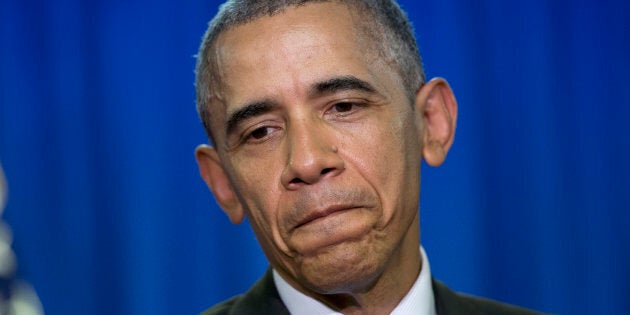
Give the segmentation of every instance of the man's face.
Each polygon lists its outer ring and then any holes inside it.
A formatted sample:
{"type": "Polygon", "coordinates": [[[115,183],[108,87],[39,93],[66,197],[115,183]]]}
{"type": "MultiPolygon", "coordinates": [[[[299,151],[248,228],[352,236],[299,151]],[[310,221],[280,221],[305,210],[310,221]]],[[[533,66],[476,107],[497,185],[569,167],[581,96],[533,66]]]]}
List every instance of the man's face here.
{"type": "Polygon", "coordinates": [[[399,264],[410,251],[418,253],[418,209],[422,119],[407,98],[399,75],[360,40],[361,34],[354,24],[357,19],[344,4],[322,3],[292,8],[271,17],[265,16],[226,32],[217,41],[218,66],[224,83],[222,97],[225,107],[213,110],[213,131],[216,136],[218,156],[239,205],[234,207],[244,210],[269,260],[285,279],[297,286],[322,293],[335,293],[367,286],[394,265],[399,264]]]}

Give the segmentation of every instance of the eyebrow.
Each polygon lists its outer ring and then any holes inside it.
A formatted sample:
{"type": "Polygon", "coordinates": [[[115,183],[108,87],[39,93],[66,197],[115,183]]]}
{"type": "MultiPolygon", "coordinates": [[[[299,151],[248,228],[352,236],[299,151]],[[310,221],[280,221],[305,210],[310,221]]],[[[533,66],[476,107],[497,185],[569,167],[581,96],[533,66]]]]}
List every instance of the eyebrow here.
{"type": "Polygon", "coordinates": [[[365,81],[353,76],[341,76],[339,77],[335,77],[323,82],[316,83],[311,89],[309,93],[310,97],[314,97],[325,94],[332,94],[341,91],[357,90],[366,92],[371,93],[376,93],[376,89],[372,85],[365,81]]]}
{"type": "Polygon", "coordinates": [[[239,109],[230,115],[226,123],[226,131],[228,135],[232,133],[237,126],[242,122],[250,118],[255,117],[269,112],[276,106],[273,102],[266,100],[261,101],[257,101],[249,104],[239,109]]]}

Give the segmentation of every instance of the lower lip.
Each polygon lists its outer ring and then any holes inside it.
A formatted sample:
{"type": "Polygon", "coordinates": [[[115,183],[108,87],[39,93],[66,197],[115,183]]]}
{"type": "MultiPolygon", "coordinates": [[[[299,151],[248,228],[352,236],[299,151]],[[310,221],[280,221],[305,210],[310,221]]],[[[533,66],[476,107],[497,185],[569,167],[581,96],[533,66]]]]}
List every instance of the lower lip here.
{"type": "Polygon", "coordinates": [[[367,209],[363,208],[351,208],[334,212],[328,215],[308,222],[294,229],[289,236],[289,245],[299,253],[306,255],[331,246],[348,241],[356,240],[367,234],[371,229],[373,223],[367,209]]]}

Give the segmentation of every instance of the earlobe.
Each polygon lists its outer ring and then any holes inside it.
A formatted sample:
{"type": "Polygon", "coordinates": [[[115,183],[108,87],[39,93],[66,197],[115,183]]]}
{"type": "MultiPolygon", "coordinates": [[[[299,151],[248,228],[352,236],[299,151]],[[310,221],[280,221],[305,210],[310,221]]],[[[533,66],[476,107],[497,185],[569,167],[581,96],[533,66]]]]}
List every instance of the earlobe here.
{"type": "Polygon", "coordinates": [[[243,208],[235,193],[228,176],[219,158],[217,151],[213,148],[207,145],[200,145],[195,149],[195,154],[201,176],[216,199],[220,206],[234,224],[238,224],[242,222],[245,216],[243,208]]]}
{"type": "Polygon", "coordinates": [[[424,85],[416,95],[416,110],[421,120],[419,123],[422,142],[422,156],[429,165],[434,166],[438,166],[443,163],[450,148],[453,142],[455,133],[457,116],[457,103],[453,92],[447,82],[441,78],[435,78],[424,85]]]}

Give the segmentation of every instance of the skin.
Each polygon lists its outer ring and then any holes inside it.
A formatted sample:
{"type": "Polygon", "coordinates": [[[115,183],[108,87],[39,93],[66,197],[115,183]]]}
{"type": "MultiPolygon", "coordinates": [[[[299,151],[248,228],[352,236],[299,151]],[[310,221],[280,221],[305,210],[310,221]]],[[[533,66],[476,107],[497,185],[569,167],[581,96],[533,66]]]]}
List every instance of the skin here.
{"type": "Polygon", "coordinates": [[[270,263],[293,287],[346,314],[379,314],[391,312],[410,288],[421,268],[418,207],[421,157],[430,165],[441,165],[453,141],[457,107],[452,91],[443,79],[435,79],[420,87],[412,105],[404,92],[399,74],[375,53],[369,53],[356,24],[358,20],[345,5],[334,3],[318,3],[288,9],[277,15],[263,17],[225,32],[218,39],[217,57],[223,84],[220,96],[222,105],[214,104],[212,123],[217,147],[199,146],[195,152],[201,175],[232,222],[239,223],[247,216],[270,263]]]}

